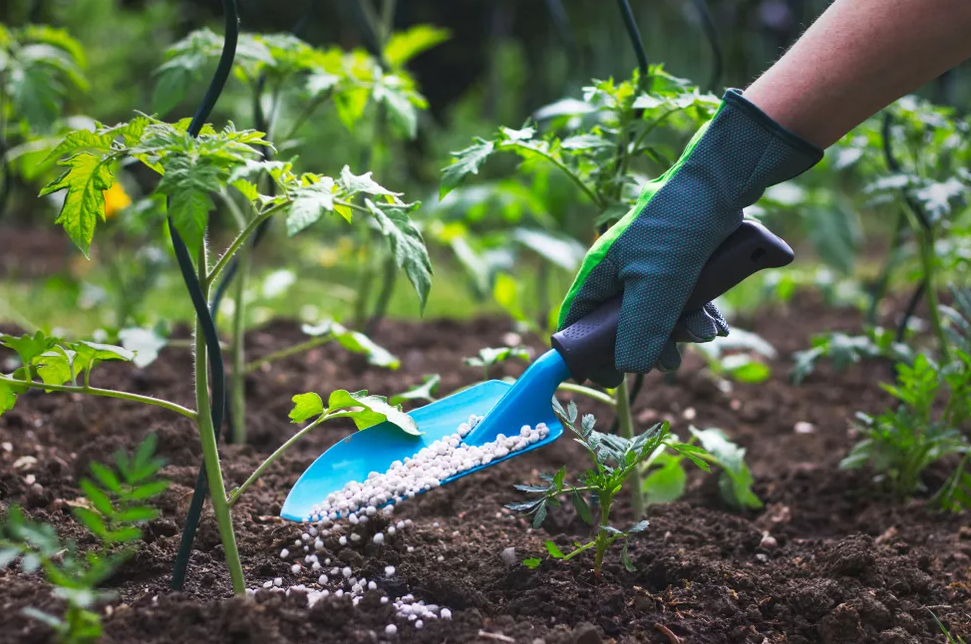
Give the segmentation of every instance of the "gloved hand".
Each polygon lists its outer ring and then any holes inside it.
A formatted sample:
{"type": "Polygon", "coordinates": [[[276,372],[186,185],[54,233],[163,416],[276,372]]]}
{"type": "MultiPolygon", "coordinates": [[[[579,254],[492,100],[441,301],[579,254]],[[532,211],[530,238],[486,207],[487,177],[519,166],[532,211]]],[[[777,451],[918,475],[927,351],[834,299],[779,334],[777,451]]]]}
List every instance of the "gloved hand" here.
{"type": "Polygon", "coordinates": [[[569,326],[622,291],[623,302],[618,324],[615,357],[615,368],[623,373],[646,373],[656,366],[664,371],[678,369],[682,358],[670,336],[678,323],[695,342],[706,342],[728,334],[728,325],[713,304],[682,317],[681,313],[709,256],[742,222],[742,209],[757,202],[767,187],[795,177],[819,162],[824,152],[780,126],[736,90],[728,90],[715,116],[696,133],[675,165],[645,187],[633,208],[592,245],[560,309],[559,329],[569,326]]]}

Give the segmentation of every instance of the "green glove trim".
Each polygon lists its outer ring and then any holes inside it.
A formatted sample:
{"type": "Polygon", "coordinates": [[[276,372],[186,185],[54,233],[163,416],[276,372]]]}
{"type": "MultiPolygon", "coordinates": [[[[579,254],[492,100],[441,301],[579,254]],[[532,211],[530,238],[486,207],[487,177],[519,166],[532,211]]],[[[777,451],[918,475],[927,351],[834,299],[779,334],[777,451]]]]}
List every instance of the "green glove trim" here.
{"type": "Polygon", "coordinates": [[[767,187],[799,175],[822,159],[822,151],[783,128],[734,90],[727,91],[715,116],[696,133],[679,159],[666,173],[648,183],[630,211],[592,246],[560,310],[559,329],[569,325],[596,309],[604,301],[623,292],[623,304],[619,321],[615,360],[618,370],[645,374],[654,367],[704,264],[715,248],[737,228],[742,218],[742,208],[755,203],[767,187]]]}

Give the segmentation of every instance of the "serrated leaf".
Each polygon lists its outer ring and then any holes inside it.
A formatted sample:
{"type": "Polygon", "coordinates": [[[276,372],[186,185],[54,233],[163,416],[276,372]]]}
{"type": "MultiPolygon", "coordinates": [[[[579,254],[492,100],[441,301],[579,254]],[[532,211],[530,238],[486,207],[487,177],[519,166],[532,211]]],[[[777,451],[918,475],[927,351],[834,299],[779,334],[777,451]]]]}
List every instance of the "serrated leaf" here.
{"type": "Polygon", "coordinates": [[[295,395],[292,399],[294,406],[289,415],[289,417],[293,423],[301,423],[313,418],[320,416],[324,411],[323,401],[318,394],[311,392],[302,394],[295,395]]]}
{"type": "Polygon", "coordinates": [[[420,310],[423,313],[431,287],[433,271],[430,258],[423,237],[406,212],[397,208],[381,209],[368,199],[364,203],[374,217],[380,231],[386,241],[398,267],[403,269],[419,296],[420,310]]]}
{"type": "Polygon", "coordinates": [[[345,192],[348,199],[356,194],[361,193],[377,196],[378,195],[397,197],[403,193],[391,191],[377,183],[372,178],[372,172],[367,172],[361,175],[354,175],[346,164],[342,169],[337,183],[341,189],[345,192]]]}
{"type": "Polygon", "coordinates": [[[383,104],[386,108],[392,124],[399,134],[413,140],[417,133],[417,115],[416,106],[426,106],[425,99],[411,89],[406,81],[396,74],[383,75],[372,87],[373,97],[376,102],[383,104]]]}
{"type": "Polygon", "coordinates": [[[419,24],[401,32],[397,32],[392,34],[384,48],[384,58],[391,67],[399,67],[405,64],[418,55],[451,38],[449,30],[425,24],[419,24]]]}
{"type": "Polygon", "coordinates": [[[57,347],[54,351],[47,352],[38,357],[35,361],[37,365],[36,371],[44,383],[50,385],[62,385],[72,381],[77,374],[74,366],[75,352],[66,350],[61,347],[57,347]]]}
{"type": "Polygon", "coordinates": [[[593,522],[592,513],[586,501],[580,493],[574,490],[571,496],[571,500],[576,511],[581,520],[591,526],[593,522]]]}
{"type": "Polygon", "coordinates": [[[649,522],[646,520],[641,520],[633,526],[628,530],[628,534],[637,534],[642,532],[646,530],[649,526],[649,522]]]}
{"type": "Polygon", "coordinates": [[[535,530],[539,528],[545,520],[548,511],[548,507],[547,499],[543,498],[537,507],[532,522],[532,526],[535,530]]]}
{"type": "Polygon", "coordinates": [[[86,341],[75,342],[69,345],[77,354],[76,362],[84,368],[91,368],[96,362],[117,360],[129,362],[133,360],[135,356],[133,352],[123,347],[97,343],[86,341]]]}
{"type": "Polygon", "coordinates": [[[354,422],[358,429],[365,429],[382,422],[389,422],[398,427],[405,432],[416,436],[421,434],[414,420],[402,411],[400,407],[389,405],[384,397],[373,395],[367,395],[367,391],[351,392],[344,390],[337,390],[329,395],[327,413],[351,418],[354,422]]]}
{"type": "Polygon", "coordinates": [[[157,187],[157,192],[170,196],[168,212],[176,228],[193,254],[201,247],[208,222],[208,214],[215,206],[209,194],[220,190],[222,186],[219,168],[204,158],[196,158],[181,154],[174,154],[165,157],[162,163],[165,172],[157,187]]]}
{"type": "Polygon", "coordinates": [[[451,164],[445,167],[442,171],[441,185],[439,197],[443,198],[463,181],[465,177],[471,174],[477,175],[482,165],[495,150],[495,145],[493,141],[489,141],[479,138],[476,143],[460,151],[452,153],[453,160],[451,164]]]}
{"type": "MultiPolygon", "coordinates": [[[[289,236],[293,236],[317,222],[324,214],[335,210],[334,196],[334,181],[326,176],[324,181],[299,188],[292,193],[293,202],[290,206],[286,222],[287,231],[289,236]]],[[[350,215],[345,215],[342,210],[341,214],[350,223],[350,215]]]]}
{"type": "Polygon", "coordinates": [[[577,270],[586,253],[587,249],[573,238],[563,235],[558,235],[539,229],[517,228],[512,231],[513,240],[525,246],[536,253],[565,270],[572,272],[577,270]]]}
{"type": "Polygon", "coordinates": [[[546,540],[545,547],[548,553],[555,559],[564,559],[565,557],[564,553],[560,549],[554,542],[550,540],[546,540]]]}
{"type": "Polygon", "coordinates": [[[104,192],[112,186],[114,179],[107,160],[86,152],[82,152],[57,163],[70,169],[43,188],[40,194],[44,196],[63,190],[67,191],[61,210],[54,223],[61,224],[75,245],[87,256],[98,219],[106,221],[104,192]]]}
{"type": "Polygon", "coordinates": [[[17,353],[21,360],[22,364],[29,365],[35,358],[48,351],[54,346],[56,339],[46,336],[43,332],[39,331],[32,336],[27,334],[18,337],[6,334],[0,333],[0,345],[8,347],[17,353]]]}

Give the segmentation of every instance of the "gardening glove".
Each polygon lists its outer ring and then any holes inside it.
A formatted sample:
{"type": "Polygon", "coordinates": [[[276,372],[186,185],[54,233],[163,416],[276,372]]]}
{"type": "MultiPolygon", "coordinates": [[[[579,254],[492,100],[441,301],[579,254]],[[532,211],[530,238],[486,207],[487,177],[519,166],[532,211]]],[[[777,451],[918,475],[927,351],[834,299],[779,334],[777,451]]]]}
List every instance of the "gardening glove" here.
{"type": "Polygon", "coordinates": [[[740,90],[728,90],[715,116],[696,133],[675,165],[646,185],[631,211],[599,238],[588,253],[560,309],[559,330],[573,324],[619,293],[623,293],[615,350],[615,367],[621,373],[647,373],[656,366],[662,370],[676,370],[682,361],[671,335],[676,326],[695,342],[706,342],[728,334],[728,325],[713,304],[684,316],[680,315],[710,254],[742,223],[742,209],[755,203],[768,187],[797,176],[816,164],[824,156],[821,150],[782,127],[742,96],[740,90]]]}

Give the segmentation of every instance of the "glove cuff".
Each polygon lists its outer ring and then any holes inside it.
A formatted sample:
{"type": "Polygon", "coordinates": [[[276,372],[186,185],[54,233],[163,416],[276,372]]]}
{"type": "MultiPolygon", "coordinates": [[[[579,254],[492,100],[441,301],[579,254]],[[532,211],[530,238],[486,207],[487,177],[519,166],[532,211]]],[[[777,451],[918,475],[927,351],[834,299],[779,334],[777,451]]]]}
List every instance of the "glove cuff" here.
{"type": "Polygon", "coordinates": [[[737,146],[754,147],[761,152],[758,163],[752,166],[748,184],[742,192],[747,197],[754,191],[752,202],[745,199],[747,205],[757,200],[765,188],[793,178],[803,173],[818,163],[824,156],[823,150],[782,126],[751,102],[745,99],[741,90],[729,88],[723,97],[723,105],[712,121],[711,127],[722,132],[731,147],[737,146]]]}

